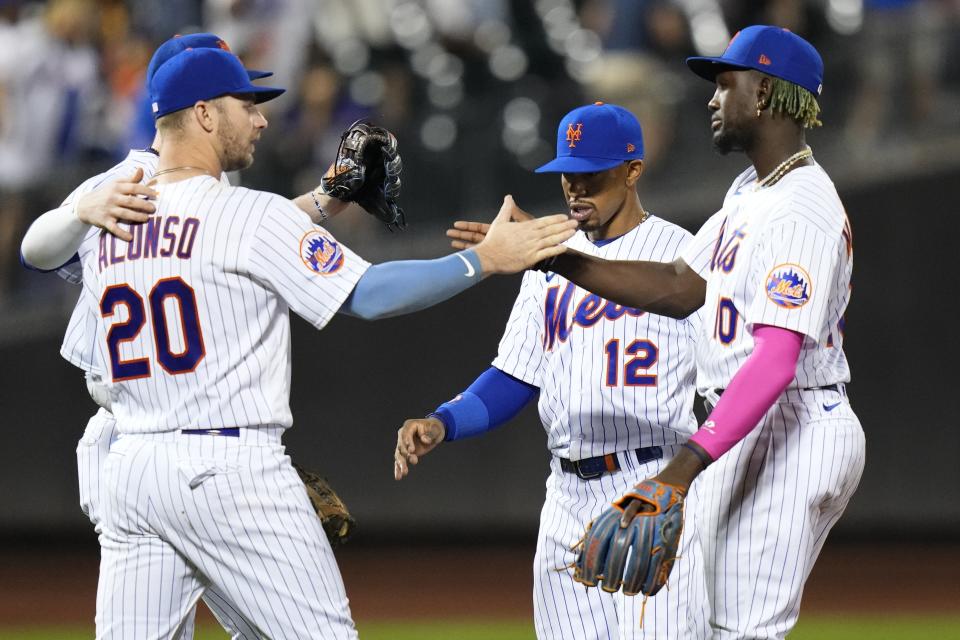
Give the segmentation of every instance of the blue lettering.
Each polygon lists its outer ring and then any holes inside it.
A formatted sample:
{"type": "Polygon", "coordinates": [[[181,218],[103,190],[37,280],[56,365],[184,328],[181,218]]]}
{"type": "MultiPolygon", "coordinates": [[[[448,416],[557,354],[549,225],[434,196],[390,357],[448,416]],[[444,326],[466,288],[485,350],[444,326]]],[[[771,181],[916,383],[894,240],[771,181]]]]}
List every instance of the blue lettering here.
{"type": "Polygon", "coordinates": [[[551,350],[558,339],[562,342],[566,341],[574,324],[588,329],[604,319],[615,321],[626,315],[637,317],[644,315],[645,311],[619,305],[606,300],[595,294],[588,294],[578,303],[574,311],[572,324],[568,322],[568,310],[576,287],[568,282],[558,302],[559,286],[552,287],[547,290],[545,303],[544,320],[545,331],[543,343],[545,350],[551,350]]]}

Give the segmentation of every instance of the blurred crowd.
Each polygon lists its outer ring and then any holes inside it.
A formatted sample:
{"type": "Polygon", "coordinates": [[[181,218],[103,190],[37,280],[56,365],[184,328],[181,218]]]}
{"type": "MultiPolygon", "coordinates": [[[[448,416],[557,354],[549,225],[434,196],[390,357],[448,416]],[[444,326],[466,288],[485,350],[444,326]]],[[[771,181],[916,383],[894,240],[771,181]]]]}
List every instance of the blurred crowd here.
{"type": "Polygon", "coordinates": [[[31,219],[55,205],[85,178],[113,164],[131,149],[149,146],[154,128],[144,87],[144,72],[155,46],[177,33],[216,32],[252,68],[273,70],[269,85],[288,87],[288,94],[266,106],[270,126],[258,148],[256,163],[239,178],[243,184],[291,196],[312,189],[335,154],[341,130],[358,118],[368,118],[396,132],[405,164],[403,202],[415,221],[443,219],[491,206],[504,193],[520,188],[531,198],[555,198],[556,185],[529,181],[529,171],[552,156],[557,119],[573,106],[598,99],[621,104],[638,114],[644,126],[648,172],[654,176],[683,173],[688,155],[705,153],[705,106],[711,90],[684,69],[686,55],[720,53],[737,27],[753,23],[779,24],[814,41],[827,61],[827,81],[822,103],[830,138],[856,158],[868,159],[888,142],[960,132],[960,72],[945,62],[960,53],[960,0],[519,0],[50,0],[46,3],[0,0],[0,306],[37,297],[38,280],[18,267],[18,244],[31,219]]]}

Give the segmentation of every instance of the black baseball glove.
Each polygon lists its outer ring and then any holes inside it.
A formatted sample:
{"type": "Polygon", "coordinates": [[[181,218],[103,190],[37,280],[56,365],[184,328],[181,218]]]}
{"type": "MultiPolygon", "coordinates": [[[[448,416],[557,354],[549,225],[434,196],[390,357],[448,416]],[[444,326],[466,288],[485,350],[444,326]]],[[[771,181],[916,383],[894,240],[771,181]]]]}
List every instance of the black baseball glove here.
{"type": "Polygon", "coordinates": [[[343,501],[330,485],[326,479],[313,472],[305,470],[298,465],[292,464],[306,488],[309,499],[320,520],[332,548],[336,548],[342,544],[346,543],[356,526],[356,521],[350,513],[343,501]]]}
{"type": "Polygon", "coordinates": [[[616,501],[589,525],[581,544],[579,556],[574,565],[574,580],[588,586],[596,586],[599,580],[604,591],[615,592],[622,589],[627,596],[642,593],[647,596],[653,596],[665,585],[676,558],[682,530],[685,491],[680,488],[648,478],[616,501]]]}
{"type": "Polygon", "coordinates": [[[405,216],[397,201],[400,196],[402,163],[397,147],[397,139],[386,129],[358,120],[351,125],[342,135],[336,158],[330,169],[322,179],[321,185],[325,193],[340,200],[355,202],[390,228],[405,228],[405,216]]]}

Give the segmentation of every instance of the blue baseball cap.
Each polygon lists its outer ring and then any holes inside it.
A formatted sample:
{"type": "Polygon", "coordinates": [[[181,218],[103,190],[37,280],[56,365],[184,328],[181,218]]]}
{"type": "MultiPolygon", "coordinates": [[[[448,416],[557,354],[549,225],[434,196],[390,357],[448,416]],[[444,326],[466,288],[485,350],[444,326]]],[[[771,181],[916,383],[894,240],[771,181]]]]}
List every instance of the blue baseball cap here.
{"type": "MultiPolygon", "coordinates": [[[[149,63],[146,74],[146,82],[149,87],[155,73],[161,65],[174,56],[188,49],[211,48],[221,49],[229,52],[230,48],[224,40],[212,33],[194,33],[196,34],[177,35],[161,44],[154,53],[149,63]]],[[[254,70],[247,70],[250,81],[271,76],[273,72],[254,70]]]]}
{"type": "Polygon", "coordinates": [[[821,56],[810,43],[790,31],[776,26],[756,25],[744,28],[733,37],[721,57],[691,57],[686,60],[688,67],[696,74],[713,82],[718,73],[729,69],[739,70],[752,69],[796,84],[806,89],[816,96],[821,95],[824,65],[821,56]]]}
{"type": "Polygon", "coordinates": [[[228,51],[210,48],[186,49],[160,66],[154,74],[150,88],[154,118],[159,118],[170,113],[192,106],[198,101],[234,94],[252,94],[256,103],[266,102],[284,93],[286,89],[260,86],[252,84],[247,72],[238,58],[228,51]]]}
{"type": "Polygon", "coordinates": [[[583,173],[607,170],[627,161],[643,159],[644,153],[643,138],[640,123],[630,111],[620,106],[599,102],[576,108],[564,116],[558,128],[557,141],[557,158],[536,169],[537,173],[557,172],[562,173],[583,173]]]}

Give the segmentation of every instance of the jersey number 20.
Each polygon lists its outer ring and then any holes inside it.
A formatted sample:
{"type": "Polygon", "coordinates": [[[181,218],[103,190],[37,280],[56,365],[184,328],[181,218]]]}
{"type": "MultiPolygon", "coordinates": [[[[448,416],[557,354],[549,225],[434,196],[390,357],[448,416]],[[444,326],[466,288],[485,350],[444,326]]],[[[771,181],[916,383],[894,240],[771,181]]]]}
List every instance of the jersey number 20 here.
{"type": "MultiPolygon", "coordinates": [[[[151,290],[148,296],[149,309],[158,362],[163,369],[173,375],[192,372],[205,355],[205,350],[197,310],[195,291],[179,277],[160,279],[151,290]],[[181,326],[183,345],[179,351],[173,351],[164,303],[169,299],[174,299],[181,326]]],[[[103,317],[113,317],[119,304],[127,308],[127,320],[111,324],[107,334],[107,343],[111,367],[112,379],[115,382],[151,376],[151,366],[148,358],[123,360],[119,353],[121,344],[135,340],[146,323],[147,310],[142,297],[127,283],[108,287],[101,298],[100,309],[103,317]]]]}

